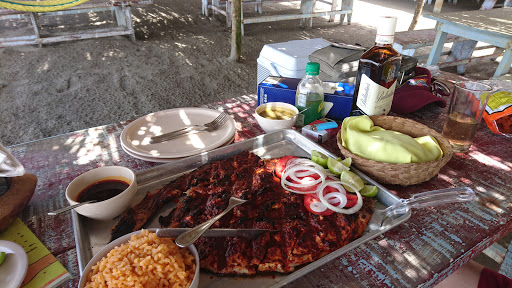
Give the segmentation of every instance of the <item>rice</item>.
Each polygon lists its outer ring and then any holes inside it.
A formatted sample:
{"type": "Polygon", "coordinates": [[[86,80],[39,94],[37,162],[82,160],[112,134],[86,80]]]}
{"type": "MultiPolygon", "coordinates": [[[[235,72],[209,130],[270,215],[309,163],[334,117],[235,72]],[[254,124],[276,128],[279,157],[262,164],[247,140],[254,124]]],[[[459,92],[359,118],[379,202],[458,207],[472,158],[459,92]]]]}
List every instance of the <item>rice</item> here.
{"type": "Polygon", "coordinates": [[[187,248],[181,248],[176,245],[172,239],[156,237],[156,234],[143,229],[139,235],[133,235],[128,243],[123,244],[114,248],[93,267],[91,272],[87,276],[87,281],[84,287],[138,287],[142,288],[161,287],[171,287],[175,288],[184,287],[189,287],[193,279],[195,272],[195,258],[187,248]]]}

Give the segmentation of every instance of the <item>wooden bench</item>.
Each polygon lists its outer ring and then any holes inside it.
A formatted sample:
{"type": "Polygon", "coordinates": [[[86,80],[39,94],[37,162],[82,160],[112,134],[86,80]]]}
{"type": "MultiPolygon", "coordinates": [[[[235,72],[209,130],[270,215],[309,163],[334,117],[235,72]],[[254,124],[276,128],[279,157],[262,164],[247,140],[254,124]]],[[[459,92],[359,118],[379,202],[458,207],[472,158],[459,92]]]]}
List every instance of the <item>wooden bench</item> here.
{"type": "MultiPolygon", "coordinates": [[[[282,15],[262,16],[244,17],[242,7],[241,20],[241,32],[244,36],[244,24],[271,22],[278,21],[300,19],[300,26],[303,27],[307,26],[312,28],[312,18],[317,17],[329,16],[329,22],[334,22],[336,15],[340,15],[339,23],[342,25],[347,14],[347,24],[351,24],[351,18],[353,6],[353,0],[301,0],[301,7],[299,11],[289,14],[282,15]],[[319,11],[315,10],[316,2],[321,2],[330,5],[330,11],[319,11]]],[[[208,16],[208,9],[212,9],[214,14],[218,13],[226,16],[226,23],[228,27],[231,27],[233,9],[232,8],[234,0],[212,0],[212,4],[208,4],[208,0],[202,0],[203,14],[208,16]]],[[[276,2],[290,2],[290,0],[242,0],[240,4],[255,4],[255,11],[262,15],[262,7],[263,3],[276,2]]]]}
{"type": "MultiPolygon", "coordinates": [[[[460,74],[464,73],[466,65],[471,62],[478,62],[495,59],[503,54],[503,50],[490,45],[476,47],[477,42],[472,40],[468,40],[463,37],[450,34],[447,34],[445,43],[453,43],[450,51],[445,51],[440,54],[443,55],[449,55],[444,62],[437,64],[440,68],[452,66],[457,66],[457,72],[460,74]],[[473,52],[479,50],[487,49],[490,48],[495,48],[493,53],[486,55],[476,57],[472,57],[473,52]]],[[[414,30],[410,31],[396,32],[395,35],[393,47],[399,52],[404,55],[413,56],[418,59],[426,59],[429,54],[417,55],[416,53],[418,48],[433,46],[437,32],[437,29],[424,29],[420,30],[414,30]]]]}
{"type": "MultiPolygon", "coordinates": [[[[424,29],[420,30],[397,32],[395,34],[393,47],[399,52],[404,55],[413,56],[417,58],[425,58],[429,55],[416,56],[416,50],[420,48],[433,45],[437,33],[437,29],[424,29]]],[[[464,38],[457,36],[449,34],[448,35],[445,43],[450,43],[458,41],[464,40],[464,38]]]]}
{"type": "MultiPolygon", "coordinates": [[[[37,45],[41,48],[43,44],[65,41],[122,35],[128,35],[131,40],[135,40],[134,30],[132,21],[130,8],[135,5],[147,4],[151,4],[153,0],[91,0],[80,5],[68,8],[60,11],[48,12],[28,12],[4,9],[0,9],[0,21],[10,21],[27,22],[27,29],[16,31],[9,29],[9,35],[0,37],[0,47],[16,46],[21,45],[37,45]],[[115,25],[112,25],[99,28],[86,27],[75,31],[52,31],[42,29],[41,20],[44,17],[52,17],[52,20],[57,21],[66,15],[76,15],[81,14],[87,17],[86,13],[92,12],[100,13],[103,12],[109,12],[115,17],[115,25]]],[[[55,25],[65,25],[60,22],[55,25]]],[[[67,25],[70,26],[80,26],[78,25],[67,25]]]]}

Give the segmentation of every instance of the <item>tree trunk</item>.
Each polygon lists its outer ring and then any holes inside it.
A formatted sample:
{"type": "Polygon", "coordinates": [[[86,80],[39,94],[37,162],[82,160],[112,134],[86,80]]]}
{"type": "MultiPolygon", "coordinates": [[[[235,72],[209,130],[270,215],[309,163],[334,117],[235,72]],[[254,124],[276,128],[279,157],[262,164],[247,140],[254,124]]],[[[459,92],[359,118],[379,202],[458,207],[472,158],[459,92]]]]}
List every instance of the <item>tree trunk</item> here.
{"type": "Polygon", "coordinates": [[[229,59],[235,61],[240,61],[241,55],[241,46],[242,42],[241,27],[241,0],[233,0],[232,21],[231,49],[231,54],[229,59]]]}
{"type": "Polygon", "coordinates": [[[424,0],[416,0],[417,4],[416,7],[412,21],[408,30],[410,31],[414,30],[418,22],[418,20],[421,15],[424,4],[424,0]]]}

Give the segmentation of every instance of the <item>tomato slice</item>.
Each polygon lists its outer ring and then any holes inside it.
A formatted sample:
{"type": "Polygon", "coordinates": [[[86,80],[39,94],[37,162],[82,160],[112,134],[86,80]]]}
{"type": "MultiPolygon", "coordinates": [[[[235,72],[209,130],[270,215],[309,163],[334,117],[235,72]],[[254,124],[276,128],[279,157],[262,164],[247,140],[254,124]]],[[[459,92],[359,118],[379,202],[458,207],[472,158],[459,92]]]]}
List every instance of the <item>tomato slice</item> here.
{"type": "Polygon", "coordinates": [[[281,178],[283,170],[285,169],[289,160],[296,158],[299,158],[295,156],[284,156],[277,162],[275,167],[274,172],[277,177],[281,178]]]}
{"type": "Polygon", "coordinates": [[[311,204],[317,202],[321,202],[316,194],[317,193],[311,193],[309,194],[305,194],[304,199],[304,204],[307,210],[312,213],[315,214],[319,215],[323,215],[327,216],[332,214],[335,212],[327,208],[325,211],[321,212],[316,212],[311,209],[311,204]]]}
{"type": "Polygon", "coordinates": [[[347,203],[344,208],[350,208],[356,205],[358,200],[358,196],[352,193],[347,192],[346,197],[347,195],[347,203]]]}

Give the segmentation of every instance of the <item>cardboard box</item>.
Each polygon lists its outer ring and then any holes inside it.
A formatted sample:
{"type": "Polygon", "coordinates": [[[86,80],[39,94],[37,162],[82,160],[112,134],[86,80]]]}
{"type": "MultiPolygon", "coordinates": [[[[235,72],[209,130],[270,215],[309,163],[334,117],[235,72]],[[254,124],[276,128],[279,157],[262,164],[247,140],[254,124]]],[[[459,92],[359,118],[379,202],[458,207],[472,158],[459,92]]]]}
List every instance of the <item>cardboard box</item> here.
{"type": "MultiPolygon", "coordinates": [[[[324,82],[324,108],[322,116],[331,119],[340,121],[349,116],[352,104],[354,85],[345,83],[324,82]]],[[[259,105],[269,102],[283,102],[295,105],[295,97],[297,86],[302,79],[270,76],[258,85],[258,105],[259,105]]]]}
{"type": "Polygon", "coordinates": [[[307,125],[302,128],[302,134],[308,138],[318,143],[323,143],[327,141],[329,139],[336,137],[337,134],[341,127],[341,124],[338,125],[338,127],[324,130],[316,131],[313,130],[312,127],[314,124],[318,124],[327,122],[332,120],[324,118],[321,118],[321,119],[313,121],[313,122],[307,125]]]}

